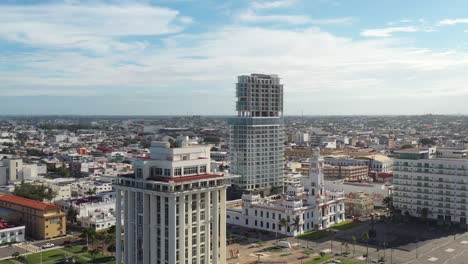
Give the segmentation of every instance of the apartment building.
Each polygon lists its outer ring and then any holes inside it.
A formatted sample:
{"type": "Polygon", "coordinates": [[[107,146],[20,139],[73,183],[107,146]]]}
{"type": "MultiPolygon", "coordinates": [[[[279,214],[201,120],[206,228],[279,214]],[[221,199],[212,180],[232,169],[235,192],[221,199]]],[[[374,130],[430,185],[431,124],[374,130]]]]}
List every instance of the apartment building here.
{"type": "Polygon", "coordinates": [[[467,209],[468,181],[468,159],[466,159],[466,151],[457,149],[446,149],[429,148],[425,149],[407,149],[395,151],[398,159],[395,159],[394,182],[394,195],[393,193],[395,207],[403,213],[408,212],[411,216],[419,217],[423,212],[423,208],[427,213],[428,218],[436,220],[440,223],[454,223],[466,228],[467,209]]]}
{"type": "Polygon", "coordinates": [[[237,100],[236,104],[237,116],[228,120],[230,127],[229,152],[230,150],[230,164],[232,173],[242,176],[233,182],[233,186],[239,189],[247,191],[269,189],[274,186],[281,186],[284,174],[283,172],[284,162],[284,143],[285,137],[283,123],[283,86],[280,82],[280,78],[276,75],[255,74],[239,76],[236,86],[236,92],[237,100]]]}
{"type": "Polygon", "coordinates": [[[350,193],[346,193],[345,207],[346,215],[354,216],[356,217],[363,216],[371,214],[374,210],[374,203],[373,199],[370,195],[363,192],[352,192],[350,193]]]}
{"type": "Polygon", "coordinates": [[[17,196],[2,194],[0,194],[0,207],[15,213],[6,215],[3,217],[10,222],[19,225],[26,225],[26,235],[27,235],[35,239],[48,239],[66,235],[66,219],[65,215],[61,210],[59,206],[45,203],[17,196]]]}
{"type": "Polygon", "coordinates": [[[324,167],[324,174],[325,178],[335,178],[344,179],[348,181],[355,181],[366,180],[368,177],[368,167],[366,166],[335,166],[327,165],[325,166],[324,167]]]}
{"type": "MultiPolygon", "coordinates": [[[[226,263],[226,193],[228,176],[224,174],[210,174],[210,146],[189,145],[187,139],[179,139],[176,147],[171,147],[168,142],[153,142],[151,148],[151,159],[139,160],[134,163],[135,175],[120,176],[114,186],[117,192],[116,207],[116,232],[120,236],[121,224],[119,212],[122,198],[123,202],[125,236],[124,255],[122,260],[121,252],[117,252],[116,257],[119,264],[123,260],[125,264],[162,264],[209,263],[222,264],[226,263]]],[[[117,238],[117,248],[120,248],[120,238],[117,238]]]]}
{"type": "Polygon", "coordinates": [[[367,166],[369,169],[369,171],[376,172],[391,172],[393,169],[393,163],[394,163],[393,159],[384,155],[378,154],[368,154],[366,155],[340,156],[331,156],[325,157],[325,164],[336,166],[367,166]]]}

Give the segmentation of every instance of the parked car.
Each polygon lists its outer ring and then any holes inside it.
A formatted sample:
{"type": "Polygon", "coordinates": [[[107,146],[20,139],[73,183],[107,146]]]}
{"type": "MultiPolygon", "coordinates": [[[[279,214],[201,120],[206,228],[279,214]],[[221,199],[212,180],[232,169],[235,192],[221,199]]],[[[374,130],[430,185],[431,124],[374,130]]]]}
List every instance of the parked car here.
{"type": "Polygon", "coordinates": [[[47,243],[43,245],[42,246],[43,249],[51,248],[55,246],[53,243],[47,243]]]}

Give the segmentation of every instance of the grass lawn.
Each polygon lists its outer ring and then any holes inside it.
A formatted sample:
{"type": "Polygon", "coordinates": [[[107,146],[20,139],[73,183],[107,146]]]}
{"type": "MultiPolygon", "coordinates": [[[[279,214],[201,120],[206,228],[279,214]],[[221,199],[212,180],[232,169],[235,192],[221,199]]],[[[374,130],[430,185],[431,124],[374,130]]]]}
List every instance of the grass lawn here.
{"type": "Polygon", "coordinates": [[[77,254],[84,253],[83,248],[83,246],[71,246],[67,247],[67,246],[62,249],[71,253],[77,254]]]}
{"type": "Polygon", "coordinates": [[[355,222],[351,220],[347,220],[340,223],[336,224],[335,224],[329,227],[333,229],[344,230],[350,229],[360,225],[360,222],[355,222]]]}
{"type": "Polygon", "coordinates": [[[332,234],[333,232],[329,230],[312,230],[314,231],[307,232],[296,237],[300,239],[313,240],[317,240],[328,236],[332,234]]]}
{"type": "MultiPolygon", "coordinates": [[[[59,260],[60,260],[65,256],[64,252],[58,249],[47,251],[42,252],[42,260],[44,264],[47,263],[54,263],[59,260]]],[[[37,253],[35,254],[27,255],[26,257],[27,263],[32,263],[30,264],[36,263],[40,263],[41,257],[41,253],[37,253]]]]}
{"type": "MultiPolygon", "coordinates": [[[[91,255],[87,252],[82,252],[82,246],[73,246],[66,249],[56,249],[42,252],[42,264],[55,264],[60,262],[66,256],[71,256],[73,252],[73,254],[77,254],[75,257],[78,264],[86,264],[91,263],[91,255]]],[[[94,263],[99,264],[115,264],[115,258],[112,256],[98,254],[94,263]]],[[[35,264],[40,263],[41,257],[41,253],[34,253],[26,256],[26,264],[35,264]]],[[[0,264],[14,264],[14,262],[8,260],[0,261],[0,264]]]]}
{"type": "MultiPolygon", "coordinates": [[[[95,263],[104,264],[115,264],[115,257],[101,254],[102,253],[98,253],[96,256],[96,258],[95,263]]],[[[87,252],[83,254],[80,255],[89,259],[92,259],[91,253],[90,255],[89,252],[87,252]]],[[[91,264],[91,261],[90,262],[91,264]]]]}
{"type": "Polygon", "coordinates": [[[327,260],[332,258],[332,256],[330,255],[326,255],[322,257],[320,257],[320,256],[310,261],[304,263],[307,264],[318,264],[323,262],[327,260]]]}

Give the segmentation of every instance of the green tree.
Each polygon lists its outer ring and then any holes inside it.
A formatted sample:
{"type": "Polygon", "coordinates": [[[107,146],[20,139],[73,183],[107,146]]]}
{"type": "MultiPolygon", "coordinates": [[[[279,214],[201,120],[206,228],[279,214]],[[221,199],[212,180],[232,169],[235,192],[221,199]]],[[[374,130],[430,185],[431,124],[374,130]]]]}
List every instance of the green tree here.
{"type": "Polygon", "coordinates": [[[354,236],[352,236],[353,246],[353,258],[355,255],[355,247],[357,242],[357,238],[354,236]]]}
{"type": "Polygon", "coordinates": [[[52,191],[52,189],[45,187],[47,186],[39,185],[35,185],[28,183],[23,182],[19,185],[16,185],[14,190],[13,193],[14,195],[42,202],[42,201],[47,200],[49,201],[55,198],[56,194],[52,191]]]}
{"type": "Polygon", "coordinates": [[[80,238],[85,239],[87,243],[87,244],[88,249],[89,247],[90,242],[91,244],[95,242],[96,238],[96,233],[95,229],[91,228],[87,228],[83,229],[80,235],[80,238]]]}
{"type": "Polygon", "coordinates": [[[386,197],[382,200],[382,204],[388,209],[391,216],[393,216],[395,212],[395,208],[394,206],[392,197],[388,196],[386,197]]]}
{"type": "Polygon", "coordinates": [[[286,228],[288,225],[289,224],[287,219],[283,218],[279,221],[278,225],[281,231],[281,228],[286,228]]]}
{"type": "Polygon", "coordinates": [[[293,226],[296,230],[298,233],[300,230],[301,222],[300,224],[301,220],[300,222],[300,217],[299,215],[295,215],[297,216],[293,219],[293,223],[290,225],[293,226]]]}
{"type": "Polygon", "coordinates": [[[89,251],[90,255],[91,255],[92,263],[96,263],[95,260],[96,262],[96,258],[99,253],[99,250],[97,249],[93,249],[89,251]]]}
{"type": "Polygon", "coordinates": [[[70,207],[67,213],[67,219],[72,223],[76,223],[77,221],[77,217],[78,213],[76,209],[75,210],[73,206],[70,206],[70,207]]]}
{"type": "Polygon", "coordinates": [[[402,148],[399,149],[409,149],[414,147],[414,146],[410,144],[406,144],[400,147],[402,148]]]}
{"type": "Polygon", "coordinates": [[[370,238],[368,232],[364,232],[366,233],[363,233],[361,239],[366,242],[366,259],[368,258],[369,252],[369,242],[370,238]]]}
{"type": "Polygon", "coordinates": [[[90,189],[84,193],[87,195],[91,195],[89,196],[94,195],[96,194],[96,188],[92,188],[94,189],[90,189]]]}
{"type": "Polygon", "coordinates": [[[419,140],[419,143],[424,146],[432,146],[436,145],[436,143],[433,139],[429,138],[423,138],[419,140]]]}
{"type": "Polygon", "coordinates": [[[428,222],[428,216],[429,212],[428,208],[424,207],[426,208],[422,208],[420,214],[421,219],[423,222],[427,224],[428,222]]]}

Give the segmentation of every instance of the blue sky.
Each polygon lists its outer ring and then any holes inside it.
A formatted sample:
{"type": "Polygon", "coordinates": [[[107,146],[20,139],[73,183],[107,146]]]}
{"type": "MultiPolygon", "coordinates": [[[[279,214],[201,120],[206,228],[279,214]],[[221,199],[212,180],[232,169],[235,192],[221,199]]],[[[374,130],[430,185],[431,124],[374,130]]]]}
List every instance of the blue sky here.
{"type": "Polygon", "coordinates": [[[124,0],[86,1],[75,0],[61,1],[19,1],[9,0],[0,2],[0,114],[136,114],[141,115],[190,114],[234,114],[234,85],[237,75],[253,73],[275,73],[280,75],[285,86],[285,113],[318,115],[337,114],[421,114],[427,113],[468,114],[468,73],[468,1],[428,1],[280,0],[224,0],[191,0],[129,1],[124,0]]]}

